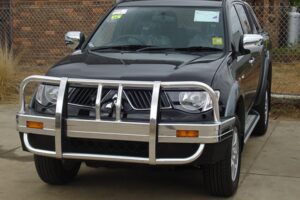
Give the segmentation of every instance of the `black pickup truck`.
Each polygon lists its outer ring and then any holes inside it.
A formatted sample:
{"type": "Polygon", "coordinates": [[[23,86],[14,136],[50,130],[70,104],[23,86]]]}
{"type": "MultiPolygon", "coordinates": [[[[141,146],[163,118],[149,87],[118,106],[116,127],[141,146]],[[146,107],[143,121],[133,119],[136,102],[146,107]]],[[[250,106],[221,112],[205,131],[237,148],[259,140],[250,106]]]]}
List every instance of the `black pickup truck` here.
{"type": "Polygon", "coordinates": [[[17,116],[17,127],[20,134],[23,149],[34,154],[35,166],[41,179],[50,184],[66,184],[76,176],[82,162],[91,167],[159,166],[180,167],[192,167],[196,170],[203,169],[205,186],[212,195],[223,196],[232,196],[237,189],[239,181],[242,151],[251,134],[262,135],[267,131],[269,118],[272,71],[270,53],[270,42],[268,34],[261,27],[251,7],[242,0],[125,0],[117,2],[103,18],[88,38],[79,32],[68,32],[65,37],[66,44],[75,52],[63,59],[50,69],[45,76],[30,76],[21,83],[21,108],[17,116]],[[31,101],[26,103],[25,89],[28,84],[37,81],[39,85],[31,101]]]}

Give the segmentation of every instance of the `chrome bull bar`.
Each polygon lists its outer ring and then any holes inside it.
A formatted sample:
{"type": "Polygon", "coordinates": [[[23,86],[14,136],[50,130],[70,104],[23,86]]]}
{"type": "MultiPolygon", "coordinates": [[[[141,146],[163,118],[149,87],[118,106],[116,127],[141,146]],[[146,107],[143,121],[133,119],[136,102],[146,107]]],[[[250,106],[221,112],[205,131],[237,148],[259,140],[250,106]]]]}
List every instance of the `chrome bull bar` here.
{"type": "Polygon", "coordinates": [[[25,146],[29,151],[35,154],[59,158],[87,160],[112,161],[120,162],[141,163],[155,165],[174,165],[191,163],[201,156],[206,143],[216,143],[220,142],[231,134],[235,118],[220,119],[218,97],[211,87],[201,82],[156,82],[134,81],[97,80],[85,79],[63,78],[44,76],[30,76],[21,83],[20,92],[20,110],[17,116],[17,125],[18,131],[24,133],[22,138],[25,146]],[[170,123],[159,123],[158,118],[160,91],[163,89],[194,89],[207,91],[212,100],[214,121],[196,124],[170,123]],[[115,140],[149,142],[149,157],[145,158],[139,157],[77,153],[67,152],[63,152],[62,143],[63,136],[77,138],[115,140]],[[70,119],[63,115],[67,105],[66,98],[66,92],[68,84],[76,86],[89,86],[98,87],[95,106],[96,112],[96,116],[95,120],[70,119]],[[51,117],[32,115],[26,111],[25,92],[27,85],[32,82],[54,84],[59,85],[55,116],[51,117]],[[131,122],[124,122],[121,117],[122,101],[122,97],[124,88],[135,88],[152,89],[152,97],[149,123],[131,122]],[[156,145],[158,142],[163,143],[198,143],[199,147],[195,154],[187,158],[170,159],[168,158],[157,158],[156,153],[156,145]],[[102,91],[104,87],[118,87],[118,95],[116,105],[116,121],[105,121],[101,119],[101,103],[102,91]],[[29,141],[28,134],[34,134],[51,136],[55,136],[55,151],[50,151],[39,149],[32,147],[29,141]],[[199,138],[180,138],[176,137],[176,130],[199,130],[200,134],[199,138]],[[33,129],[26,127],[27,121],[38,121],[44,124],[44,130],[33,129]]]}

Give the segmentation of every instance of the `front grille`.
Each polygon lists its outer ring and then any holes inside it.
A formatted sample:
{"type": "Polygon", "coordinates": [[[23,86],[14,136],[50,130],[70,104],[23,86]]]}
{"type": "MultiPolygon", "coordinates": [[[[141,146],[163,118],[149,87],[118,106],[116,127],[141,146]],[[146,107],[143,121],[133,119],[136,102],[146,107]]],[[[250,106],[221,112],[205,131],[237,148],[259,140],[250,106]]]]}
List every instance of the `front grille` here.
{"type": "MultiPolygon", "coordinates": [[[[95,88],[70,88],[69,90],[68,101],[69,103],[84,106],[88,106],[92,107],[96,105],[95,104],[97,93],[97,89],[95,88]]],[[[102,98],[110,91],[108,90],[103,90],[102,94],[102,98]]]]}
{"type": "MultiPolygon", "coordinates": [[[[152,94],[152,90],[125,90],[125,95],[132,107],[137,110],[149,110],[151,106],[152,94]]],[[[160,103],[160,107],[163,108],[170,108],[171,106],[171,105],[166,94],[163,92],[162,94],[161,92],[160,103]]]]}
{"type": "MultiPolygon", "coordinates": [[[[125,89],[123,94],[127,101],[133,109],[138,110],[150,110],[152,97],[152,90],[130,89],[125,89]]],[[[97,94],[97,89],[93,88],[71,88],[69,89],[68,102],[71,104],[79,105],[84,106],[94,107],[95,105],[96,98],[97,94]]],[[[168,108],[172,108],[169,100],[167,96],[164,92],[161,93],[160,102],[160,108],[164,109],[168,108]]],[[[102,93],[102,99],[106,96],[111,89],[104,89],[102,93]]],[[[117,94],[117,90],[113,90],[116,92],[117,94]]]]}
{"type": "Polygon", "coordinates": [[[86,106],[95,106],[96,94],[97,96],[97,90],[94,88],[71,88],[69,92],[69,96],[68,97],[69,103],[74,104],[86,106]]]}

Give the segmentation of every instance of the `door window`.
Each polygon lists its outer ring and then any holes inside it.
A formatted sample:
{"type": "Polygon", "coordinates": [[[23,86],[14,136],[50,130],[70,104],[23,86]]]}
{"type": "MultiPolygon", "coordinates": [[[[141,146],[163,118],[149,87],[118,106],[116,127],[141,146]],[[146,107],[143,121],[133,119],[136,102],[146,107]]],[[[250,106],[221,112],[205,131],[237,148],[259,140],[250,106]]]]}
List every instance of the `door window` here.
{"type": "MultiPolygon", "coordinates": [[[[233,42],[235,47],[238,48],[239,47],[239,43],[242,35],[243,35],[243,29],[239,20],[239,18],[236,10],[234,6],[232,6],[230,10],[230,16],[231,32],[233,42]]],[[[235,49],[237,50],[239,49],[235,49]]]]}
{"type": "Polygon", "coordinates": [[[259,21],[256,16],[253,10],[250,6],[247,6],[249,13],[253,22],[254,26],[258,33],[261,33],[262,32],[262,28],[259,22],[259,21]]]}
{"type": "Polygon", "coordinates": [[[239,4],[236,4],[235,6],[241,23],[245,34],[249,34],[253,33],[253,30],[249,20],[245,9],[243,5],[239,4]]]}

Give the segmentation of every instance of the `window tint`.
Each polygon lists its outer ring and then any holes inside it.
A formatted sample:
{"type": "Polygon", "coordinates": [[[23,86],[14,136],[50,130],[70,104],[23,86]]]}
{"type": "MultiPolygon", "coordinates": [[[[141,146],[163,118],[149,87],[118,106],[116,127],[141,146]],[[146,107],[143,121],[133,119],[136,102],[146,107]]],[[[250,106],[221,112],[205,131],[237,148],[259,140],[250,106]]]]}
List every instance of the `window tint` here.
{"type": "Polygon", "coordinates": [[[243,31],[238,15],[234,6],[232,6],[230,10],[230,18],[231,28],[231,32],[233,43],[236,48],[238,48],[241,36],[243,35],[243,31]]]}
{"type": "Polygon", "coordinates": [[[250,6],[247,6],[249,12],[254,25],[258,33],[262,32],[262,28],[259,22],[259,21],[256,16],[253,10],[250,6]]]}
{"type": "Polygon", "coordinates": [[[237,9],[238,15],[239,17],[245,34],[249,34],[253,33],[253,31],[249,20],[243,5],[239,4],[236,4],[238,5],[234,5],[236,6],[236,11],[237,9]]]}
{"type": "Polygon", "coordinates": [[[233,7],[231,7],[230,14],[231,20],[230,24],[231,22],[232,33],[233,35],[237,33],[237,32],[241,34],[241,35],[243,34],[243,30],[240,22],[239,19],[238,15],[235,8],[233,7]]]}
{"type": "Polygon", "coordinates": [[[224,48],[225,41],[224,36],[224,27],[222,10],[218,8],[174,7],[123,7],[121,8],[116,8],[104,21],[89,42],[89,47],[129,45],[144,45],[160,47],[178,48],[197,47],[210,47],[222,49],[224,48]]]}

